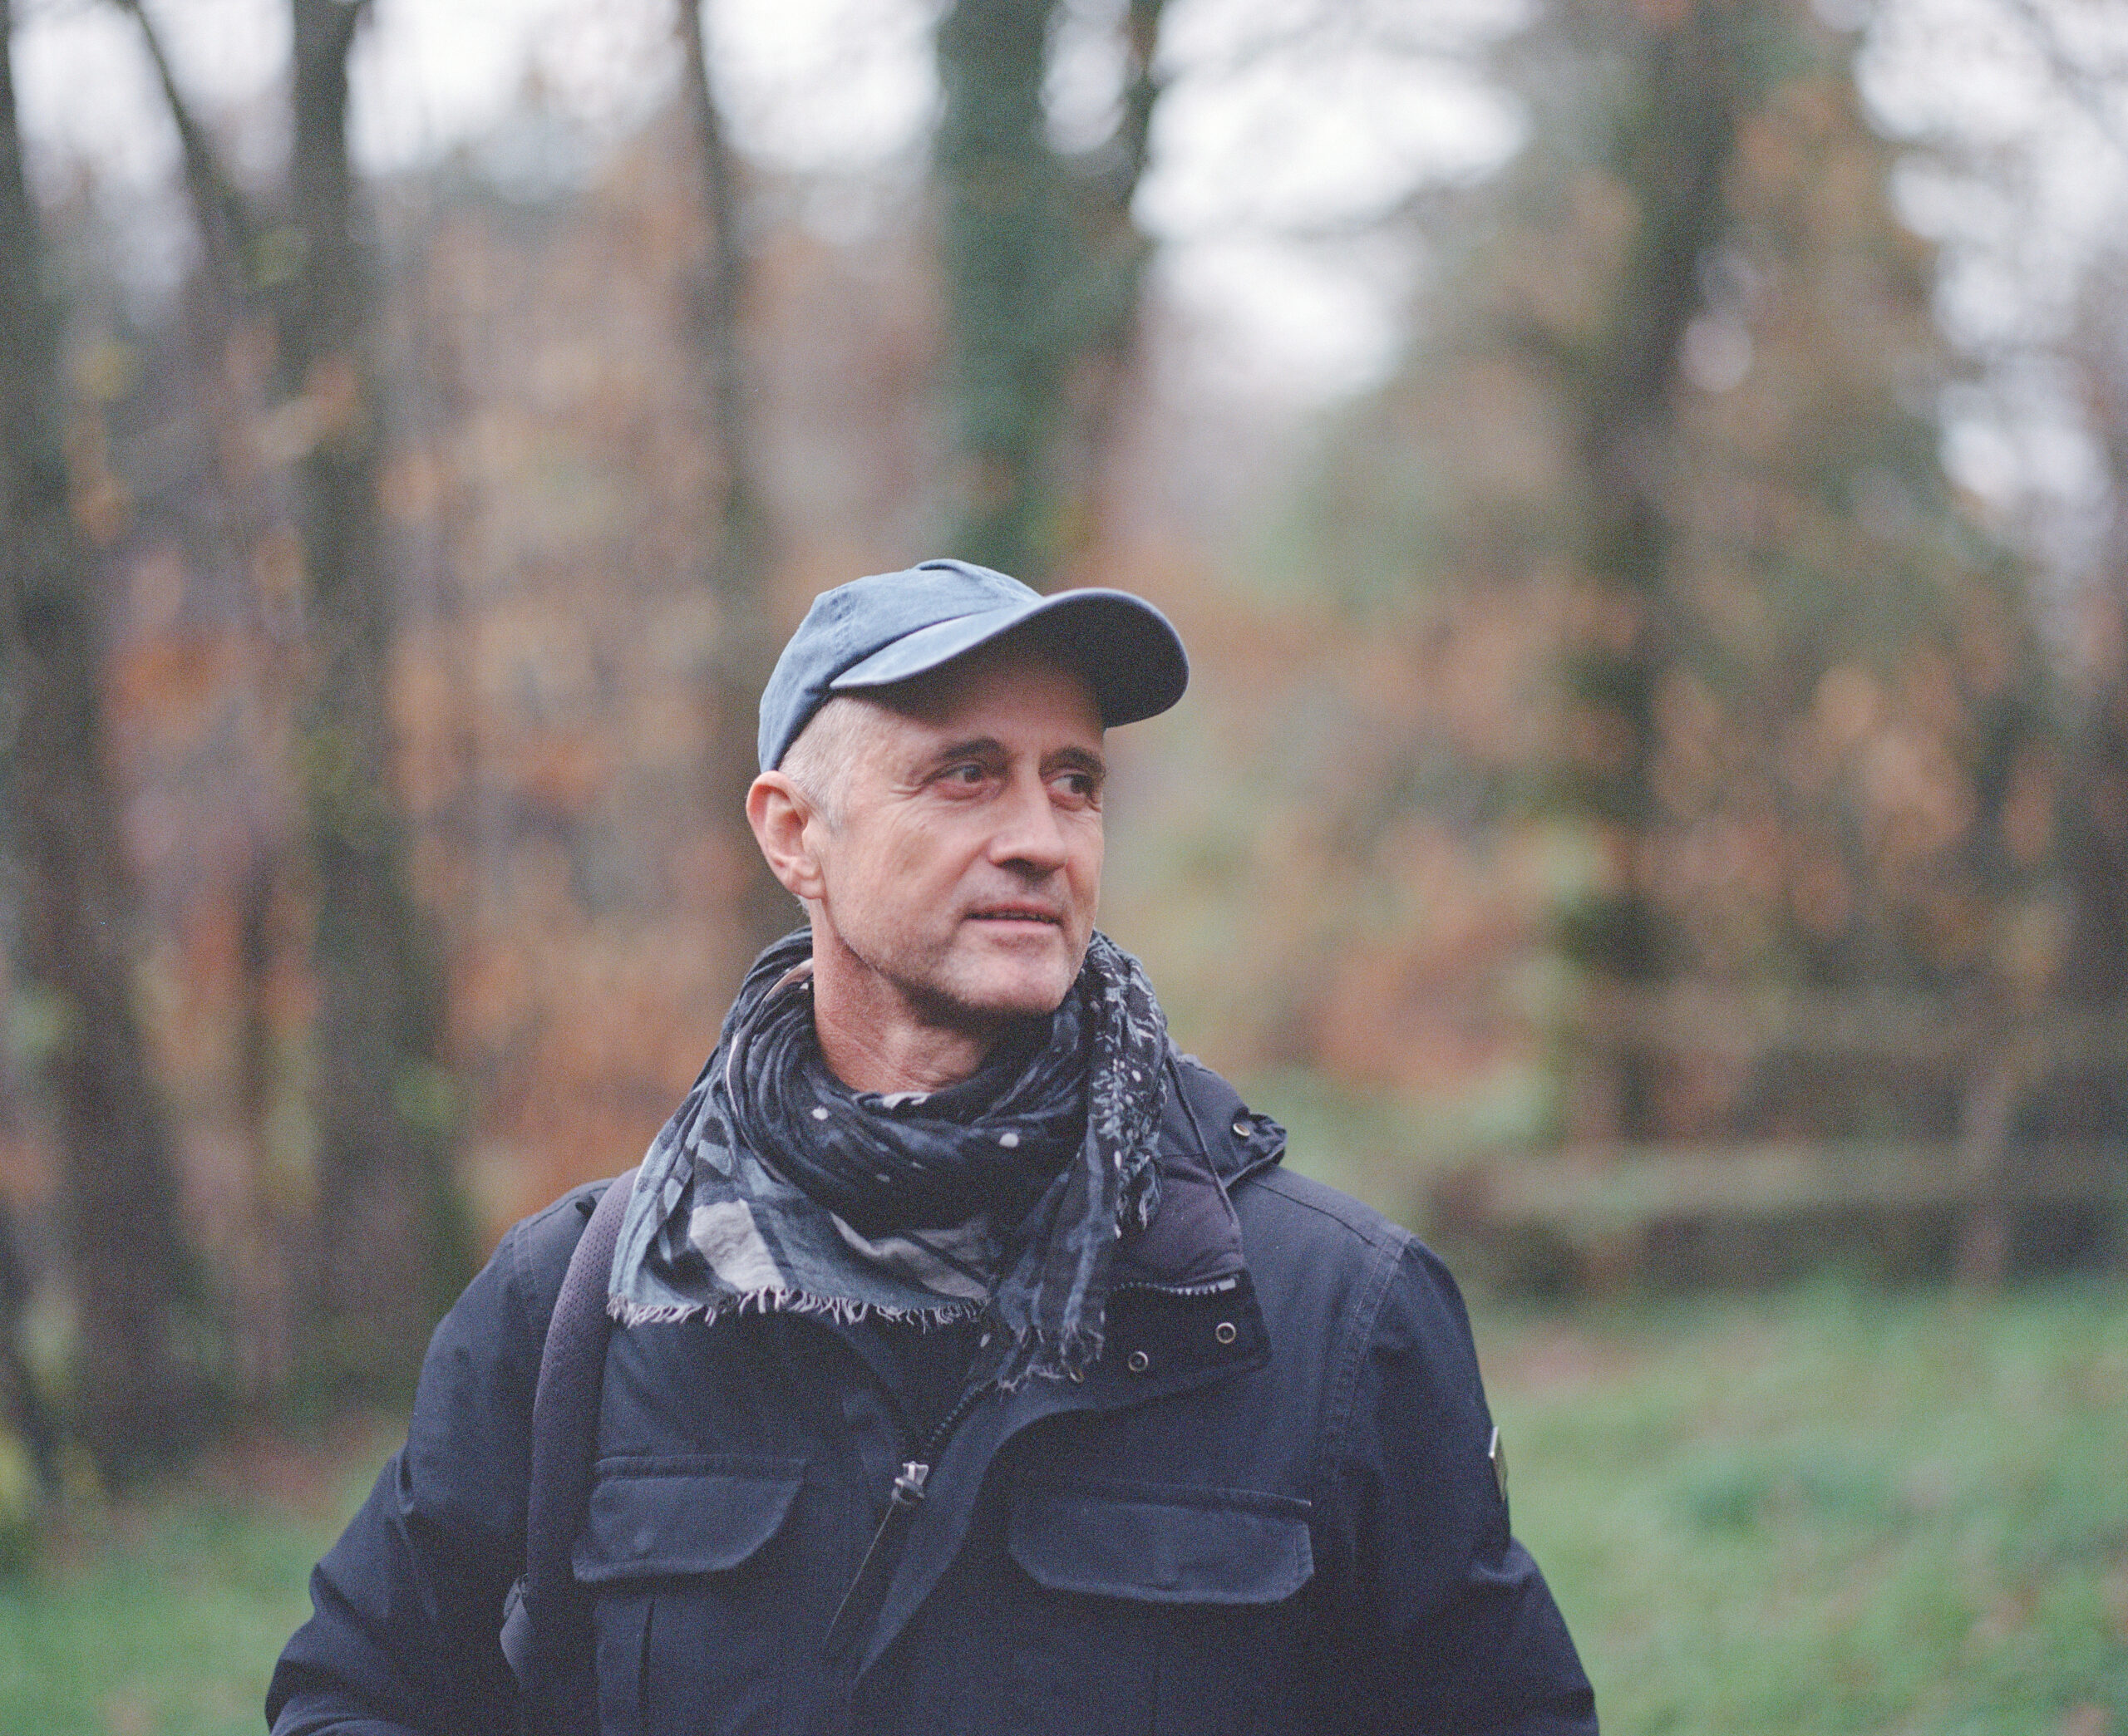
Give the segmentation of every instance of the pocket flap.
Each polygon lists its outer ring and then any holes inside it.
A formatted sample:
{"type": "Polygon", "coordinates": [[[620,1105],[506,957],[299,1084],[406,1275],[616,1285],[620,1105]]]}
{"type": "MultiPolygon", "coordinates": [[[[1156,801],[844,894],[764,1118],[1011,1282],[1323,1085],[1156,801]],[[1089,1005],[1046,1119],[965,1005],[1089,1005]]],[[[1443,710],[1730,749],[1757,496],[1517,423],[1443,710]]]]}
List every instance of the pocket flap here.
{"type": "Polygon", "coordinates": [[[654,1466],[603,1468],[590,1496],[584,1528],[574,1550],[573,1566],[579,1581],[595,1584],[628,1577],[712,1573],[736,1568],[758,1552],[782,1526],[803,1480],[802,1466],[776,1463],[763,1466],[670,1468],[654,1466]]]}
{"type": "Polygon", "coordinates": [[[1243,1491],[1120,1491],[1023,1486],[1015,1492],[1007,1542],[1012,1556],[1036,1582],[1048,1589],[1164,1603],[1250,1605],[1278,1602],[1298,1591],[1313,1574],[1312,1544],[1303,1502],[1243,1491]]]}

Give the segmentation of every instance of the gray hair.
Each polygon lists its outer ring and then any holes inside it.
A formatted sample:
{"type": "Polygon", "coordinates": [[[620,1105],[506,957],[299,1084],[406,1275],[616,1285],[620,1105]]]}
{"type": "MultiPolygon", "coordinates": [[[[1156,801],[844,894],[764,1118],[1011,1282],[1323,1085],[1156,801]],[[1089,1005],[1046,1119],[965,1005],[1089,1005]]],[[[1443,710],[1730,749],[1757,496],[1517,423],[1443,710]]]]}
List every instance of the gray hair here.
{"type": "Polygon", "coordinates": [[[785,753],[778,766],[824,819],[830,831],[840,829],[850,772],[876,733],[879,708],[872,702],[843,694],[829,698],[816,711],[785,753]]]}

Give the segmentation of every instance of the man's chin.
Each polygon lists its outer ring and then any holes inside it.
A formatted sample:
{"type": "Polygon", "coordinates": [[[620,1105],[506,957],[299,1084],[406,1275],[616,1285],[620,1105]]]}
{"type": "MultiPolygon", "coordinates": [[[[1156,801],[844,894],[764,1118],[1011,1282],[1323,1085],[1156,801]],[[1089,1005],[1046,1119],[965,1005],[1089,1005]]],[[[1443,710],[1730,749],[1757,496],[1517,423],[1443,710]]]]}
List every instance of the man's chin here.
{"type": "Polygon", "coordinates": [[[1078,973],[1060,957],[1035,963],[1032,961],[1017,969],[985,971],[971,974],[952,998],[963,1014],[982,1022],[1007,1023],[1026,1019],[1046,1018],[1055,1011],[1069,991],[1078,973]]]}
{"type": "Polygon", "coordinates": [[[1055,1012],[1070,990],[1068,978],[1059,984],[1036,986],[973,996],[962,1004],[965,1011],[978,1020],[1002,1024],[1032,1019],[1045,1019],[1055,1012]]]}

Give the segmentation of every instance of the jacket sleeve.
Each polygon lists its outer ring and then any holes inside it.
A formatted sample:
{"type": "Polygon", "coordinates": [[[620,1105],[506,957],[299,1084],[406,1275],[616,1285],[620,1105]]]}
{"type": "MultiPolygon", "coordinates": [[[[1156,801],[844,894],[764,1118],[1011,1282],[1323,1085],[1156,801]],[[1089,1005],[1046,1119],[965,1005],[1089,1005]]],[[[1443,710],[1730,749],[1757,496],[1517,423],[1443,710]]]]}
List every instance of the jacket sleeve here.
{"type": "Polygon", "coordinates": [[[1328,1685],[1323,1724],[1397,1736],[1595,1736],[1593,1693],[1563,1619],[1534,1561],[1510,1534],[1506,1504],[1488,1456],[1492,1432],[1466,1313],[1451,1276],[1427,1248],[1411,1240],[1389,1253],[1372,1331],[1359,1335],[1348,1371],[1350,1399],[1318,1527],[1318,1543],[1328,1545],[1328,1644],[1320,1679],[1328,1685]]]}
{"type": "Polygon", "coordinates": [[[403,1447],[387,1463],[367,1500],[311,1575],[313,1615],[284,1648],[268,1689],[265,1714],[276,1736],[514,1736],[519,1727],[518,1694],[498,1641],[505,1596],[523,1567],[531,1407],[547,1321],[592,1195],[582,1189],[514,1228],[431,1335],[403,1447]]]}

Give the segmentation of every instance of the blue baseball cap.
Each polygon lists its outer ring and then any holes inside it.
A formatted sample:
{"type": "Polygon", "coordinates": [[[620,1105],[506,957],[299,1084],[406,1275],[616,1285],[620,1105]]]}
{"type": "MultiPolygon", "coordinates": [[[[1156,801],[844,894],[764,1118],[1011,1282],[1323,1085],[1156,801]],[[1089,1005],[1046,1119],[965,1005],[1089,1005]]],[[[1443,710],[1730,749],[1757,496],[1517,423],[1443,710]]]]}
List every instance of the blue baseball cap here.
{"type": "Polygon", "coordinates": [[[760,699],[758,748],[761,769],[774,769],[819,708],[833,695],[891,686],[933,670],[1027,624],[1037,623],[1042,642],[1081,673],[1092,689],[1106,727],[1140,720],[1172,707],[1187,686],[1189,663],[1179,635],[1159,609],[1134,595],[1112,589],[1082,588],[1045,596],[1005,574],[957,559],[932,559],[903,571],[861,578],[820,594],[783,650],[760,699]]]}

